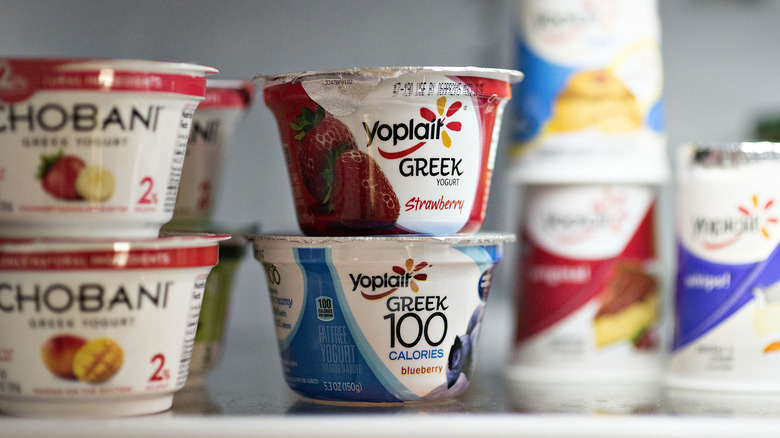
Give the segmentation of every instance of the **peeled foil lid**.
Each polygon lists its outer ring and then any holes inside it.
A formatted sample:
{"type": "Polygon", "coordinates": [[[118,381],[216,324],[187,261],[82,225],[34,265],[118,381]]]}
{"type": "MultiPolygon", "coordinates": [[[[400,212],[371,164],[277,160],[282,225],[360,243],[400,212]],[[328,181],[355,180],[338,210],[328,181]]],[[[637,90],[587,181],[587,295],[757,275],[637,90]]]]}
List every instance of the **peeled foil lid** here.
{"type": "Polygon", "coordinates": [[[276,234],[250,235],[245,236],[248,240],[257,242],[266,241],[286,242],[293,245],[316,246],[362,245],[371,244],[400,244],[470,246],[492,245],[507,242],[513,242],[517,239],[515,234],[507,233],[486,233],[448,235],[438,236],[414,234],[378,236],[312,236],[276,234]]]}
{"type": "Polygon", "coordinates": [[[522,80],[524,74],[515,70],[472,67],[374,67],[370,68],[356,68],[337,70],[304,71],[277,75],[259,75],[254,78],[256,82],[263,81],[265,88],[283,83],[301,83],[304,89],[310,97],[326,110],[336,116],[346,116],[354,112],[371,92],[384,80],[395,79],[407,74],[428,72],[449,75],[467,75],[491,78],[502,80],[512,83],[516,83],[522,80]]]}
{"type": "Polygon", "coordinates": [[[683,146],[680,157],[680,164],[693,167],[710,168],[734,168],[743,165],[753,164],[761,162],[780,162],[780,143],[766,142],[725,142],[721,143],[690,143],[683,146]]]}

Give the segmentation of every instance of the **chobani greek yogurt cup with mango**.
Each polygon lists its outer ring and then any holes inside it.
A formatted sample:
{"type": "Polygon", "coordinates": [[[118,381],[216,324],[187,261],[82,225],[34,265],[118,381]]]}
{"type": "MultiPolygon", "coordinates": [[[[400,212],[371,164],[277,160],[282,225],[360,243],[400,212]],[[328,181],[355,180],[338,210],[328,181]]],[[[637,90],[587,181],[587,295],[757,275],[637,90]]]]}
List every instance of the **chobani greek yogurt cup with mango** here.
{"type": "Polygon", "coordinates": [[[40,237],[145,238],[156,237],[161,227],[172,215],[194,110],[205,95],[207,74],[217,73],[214,68],[190,64],[136,60],[0,58],[0,234],[7,237],[40,237]]]}
{"type": "Polygon", "coordinates": [[[204,288],[209,271],[218,262],[218,243],[228,235],[173,235],[154,239],[118,240],[0,239],[0,412],[22,416],[69,416],[112,417],[155,413],[170,408],[174,392],[183,387],[186,382],[204,288]]]}
{"type": "Polygon", "coordinates": [[[256,257],[265,272],[275,323],[282,364],[287,384],[295,392],[311,399],[344,402],[392,403],[436,400],[455,396],[466,390],[474,374],[477,344],[494,268],[502,258],[504,242],[514,240],[514,235],[480,234],[431,237],[416,235],[357,237],[318,237],[261,235],[251,236],[256,257]]]}
{"type": "Polygon", "coordinates": [[[381,67],[323,71],[312,71],[255,77],[264,86],[264,101],[276,117],[292,186],[299,226],[306,235],[362,235],[419,233],[437,235],[477,232],[481,226],[486,210],[503,109],[511,96],[511,85],[523,78],[519,71],[468,67],[381,67]]]}

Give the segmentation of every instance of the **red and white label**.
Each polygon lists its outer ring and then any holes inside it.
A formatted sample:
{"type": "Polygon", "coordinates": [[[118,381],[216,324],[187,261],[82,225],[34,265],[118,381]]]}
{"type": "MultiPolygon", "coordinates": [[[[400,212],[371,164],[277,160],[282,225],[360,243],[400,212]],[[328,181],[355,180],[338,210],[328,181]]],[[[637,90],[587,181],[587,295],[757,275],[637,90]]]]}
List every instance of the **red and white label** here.
{"type": "Polygon", "coordinates": [[[657,352],[655,305],[658,293],[652,271],[655,259],[654,222],[655,191],[650,187],[625,185],[595,186],[558,185],[526,187],[522,231],[524,248],[518,285],[518,311],[515,337],[517,344],[516,362],[521,365],[549,370],[578,366],[578,372],[636,366],[646,368],[657,352]],[[636,297],[622,290],[627,282],[633,281],[646,281],[647,289],[636,297]],[[622,315],[616,308],[631,309],[622,315]],[[624,327],[635,323],[635,329],[624,327]]]}

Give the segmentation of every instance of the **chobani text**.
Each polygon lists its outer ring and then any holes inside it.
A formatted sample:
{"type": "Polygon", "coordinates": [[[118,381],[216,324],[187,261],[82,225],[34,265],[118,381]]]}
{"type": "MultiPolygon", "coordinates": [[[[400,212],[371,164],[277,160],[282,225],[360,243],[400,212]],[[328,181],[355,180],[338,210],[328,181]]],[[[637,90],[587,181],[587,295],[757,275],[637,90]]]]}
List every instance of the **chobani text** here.
{"type": "Polygon", "coordinates": [[[85,312],[95,312],[110,311],[119,308],[132,311],[141,310],[148,307],[167,308],[169,293],[174,281],[161,281],[147,285],[119,285],[115,287],[110,287],[97,283],[83,283],[75,286],[61,283],[25,285],[21,284],[0,283],[0,311],[5,313],[44,312],[50,312],[58,314],[70,311],[85,312]]]}
{"type": "Polygon", "coordinates": [[[122,108],[115,106],[108,109],[101,109],[98,105],[90,103],[76,103],[66,106],[55,103],[49,103],[38,107],[31,105],[6,105],[0,104],[0,132],[54,132],[69,128],[77,132],[104,131],[110,129],[117,129],[121,131],[132,131],[136,129],[143,129],[154,132],[157,128],[160,112],[166,107],[159,105],[149,105],[144,108],[138,108],[134,106],[129,108],[122,108]]]}

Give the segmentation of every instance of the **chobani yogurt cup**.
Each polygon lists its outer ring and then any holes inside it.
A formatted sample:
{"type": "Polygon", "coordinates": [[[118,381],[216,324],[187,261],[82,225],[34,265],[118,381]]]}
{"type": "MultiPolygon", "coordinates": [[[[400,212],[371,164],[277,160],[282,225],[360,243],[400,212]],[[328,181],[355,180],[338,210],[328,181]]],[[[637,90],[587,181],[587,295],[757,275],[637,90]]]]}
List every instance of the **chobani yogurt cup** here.
{"type": "Polygon", "coordinates": [[[171,226],[178,229],[185,228],[204,231],[210,220],[219,190],[220,178],[223,166],[236,125],[251,105],[255,96],[255,88],[250,81],[240,80],[218,80],[208,79],[205,100],[199,104],[193,116],[192,125],[180,180],[171,226]]]}
{"type": "Polygon", "coordinates": [[[181,235],[142,240],[49,240],[7,239],[0,241],[0,402],[0,412],[23,416],[124,416],[159,412],[169,408],[175,391],[185,384],[207,275],[218,260],[218,242],[229,237],[222,235],[181,235]]]}
{"type": "Polygon", "coordinates": [[[344,402],[404,402],[439,399],[458,395],[466,389],[475,369],[476,347],[494,268],[502,257],[503,243],[514,239],[513,235],[476,234],[438,237],[410,236],[342,237],[252,236],[256,259],[263,265],[268,285],[285,379],[290,388],[301,395],[314,399],[344,402]]]}
{"type": "Polygon", "coordinates": [[[476,232],[480,227],[485,216],[503,108],[511,96],[511,84],[521,80],[522,74],[516,71],[467,67],[404,67],[400,68],[373,68],[303,72],[255,78],[264,85],[264,101],[276,117],[292,186],[299,226],[306,235],[352,235],[418,233],[437,235],[476,232]]]}
{"type": "Polygon", "coordinates": [[[780,248],[780,227],[777,202],[780,197],[780,143],[699,143],[683,145],[678,152],[677,228],[678,250],[674,338],[666,382],[671,386],[694,389],[765,391],[780,391],[780,376],[777,371],[780,364],[780,270],[778,263],[780,248]]]}
{"type": "Polygon", "coordinates": [[[232,293],[234,275],[247,250],[246,240],[235,234],[228,240],[219,242],[219,263],[213,267],[208,276],[205,287],[192,354],[187,385],[192,386],[203,385],[208,372],[217,366],[222,358],[223,345],[228,317],[228,310],[232,293]]]}
{"type": "Polygon", "coordinates": [[[640,184],[580,185],[557,184],[525,186],[521,225],[523,240],[517,286],[517,318],[514,356],[508,373],[513,379],[535,382],[575,382],[636,383],[658,381],[662,363],[659,334],[662,291],[655,245],[655,211],[657,188],[640,184]]]}
{"type": "Polygon", "coordinates": [[[0,58],[0,234],[12,237],[46,237],[141,238],[157,237],[161,225],[171,219],[194,110],[205,95],[207,74],[216,73],[214,68],[188,64],[133,60],[0,58]]]}

